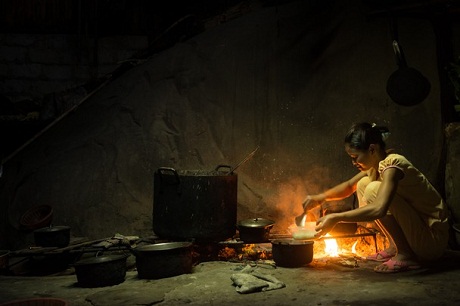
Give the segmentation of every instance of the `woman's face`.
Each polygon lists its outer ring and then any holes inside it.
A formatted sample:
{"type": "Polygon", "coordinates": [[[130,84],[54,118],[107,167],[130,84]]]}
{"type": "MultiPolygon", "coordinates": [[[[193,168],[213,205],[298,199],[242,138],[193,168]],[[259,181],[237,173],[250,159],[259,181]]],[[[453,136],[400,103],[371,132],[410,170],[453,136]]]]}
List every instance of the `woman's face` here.
{"type": "Polygon", "coordinates": [[[364,150],[358,150],[354,148],[351,148],[347,143],[345,146],[345,150],[352,160],[352,164],[356,167],[361,171],[365,171],[371,169],[369,168],[375,167],[373,158],[374,148],[372,144],[369,148],[370,149],[364,150]]]}

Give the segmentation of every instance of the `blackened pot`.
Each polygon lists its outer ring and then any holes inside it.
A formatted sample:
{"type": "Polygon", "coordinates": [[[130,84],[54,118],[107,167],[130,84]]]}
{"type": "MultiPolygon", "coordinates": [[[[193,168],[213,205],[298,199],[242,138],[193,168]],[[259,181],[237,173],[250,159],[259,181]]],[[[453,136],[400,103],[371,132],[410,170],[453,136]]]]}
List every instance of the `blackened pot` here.
{"type": "Polygon", "coordinates": [[[271,241],[272,245],[272,256],[274,261],[277,266],[283,267],[287,267],[291,268],[304,266],[310,263],[313,259],[313,241],[306,241],[287,239],[279,239],[271,241]]]}
{"type": "Polygon", "coordinates": [[[70,226],[53,226],[51,227],[45,227],[34,231],[34,237],[35,245],[42,247],[58,247],[60,248],[68,246],[70,241],[70,226]]]}
{"type": "Polygon", "coordinates": [[[164,243],[161,243],[138,246],[132,250],[136,258],[136,265],[138,273],[138,277],[142,279],[157,279],[170,277],[184,274],[191,273],[192,269],[192,243],[188,242],[168,242],[164,243]]]}
{"type": "Polygon", "coordinates": [[[218,166],[215,171],[187,170],[177,171],[172,168],[159,168],[154,175],[153,232],[160,237],[178,241],[184,240],[207,241],[222,241],[234,236],[236,230],[235,226],[237,215],[237,175],[230,171],[222,171],[229,166],[218,166]]]}
{"type": "Polygon", "coordinates": [[[89,288],[109,286],[116,285],[124,282],[126,274],[126,258],[129,256],[121,254],[123,255],[107,255],[83,259],[75,263],[74,265],[78,283],[79,286],[89,288]]]}
{"type": "Polygon", "coordinates": [[[261,243],[269,241],[269,235],[272,228],[275,222],[271,220],[260,218],[250,219],[242,220],[238,222],[237,227],[239,232],[239,236],[242,241],[246,243],[261,243]]]}

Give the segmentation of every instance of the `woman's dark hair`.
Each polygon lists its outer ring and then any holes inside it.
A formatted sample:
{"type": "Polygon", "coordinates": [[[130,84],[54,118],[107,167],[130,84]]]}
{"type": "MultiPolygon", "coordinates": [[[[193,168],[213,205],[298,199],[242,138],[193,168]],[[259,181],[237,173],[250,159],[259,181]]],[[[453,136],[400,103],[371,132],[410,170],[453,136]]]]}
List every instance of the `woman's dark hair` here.
{"type": "Polygon", "coordinates": [[[386,148],[385,140],[389,134],[389,129],[386,127],[368,123],[357,123],[352,125],[345,138],[345,143],[349,145],[352,148],[359,150],[367,150],[371,144],[379,144],[384,151],[386,148]]]}

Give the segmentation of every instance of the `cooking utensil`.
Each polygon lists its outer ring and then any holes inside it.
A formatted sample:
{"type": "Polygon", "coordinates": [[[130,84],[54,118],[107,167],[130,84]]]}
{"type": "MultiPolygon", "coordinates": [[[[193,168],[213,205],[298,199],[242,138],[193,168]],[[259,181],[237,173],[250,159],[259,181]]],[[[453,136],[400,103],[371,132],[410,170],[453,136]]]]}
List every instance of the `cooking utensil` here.
{"type": "Polygon", "coordinates": [[[253,156],[259,148],[259,146],[234,168],[227,165],[218,165],[213,171],[193,170],[184,170],[180,171],[173,168],[161,167],[154,174],[153,230],[158,236],[178,240],[184,240],[193,239],[203,241],[221,241],[233,237],[236,231],[235,225],[237,221],[237,175],[234,171],[253,156]]]}
{"type": "Polygon", "coordinates": [[[53,218],[53,208],[48,205],[41,205],[30,208],[26,211],[21,217],[19,221],[21,228],[28,230],[33,230],[41,228],[50,226],[53,218]]]}
{"type": "Polygon", "coordinates": [[[299,227],[299,226],[295,227],[291,227],[289,228],[292,234],[292,237],[297,240],[304,240],[315,239],[315,234],[317,233],[315,229],[316,225],[316,222],[305,222],[304,221],[303,226],[299,227]]]}
{"type": "Polygon", "coordinates": [[[192,272],[192,243],[188,242],[167,242],[165,243],[161,243],[145,245],[136,247],[132,251],[136,257],[136,264],[139,278],[144,279],[157,279],[175,276],[192,272]]]}
{"type": "Polygon", "coordinates": [[[124,253],[119,255],[107,255],[83,259],[75,263],[74,265],[78,283],[82,287],[92,288],[116,285],[124,282],[126,274],[126,260],[128,256],[124,253]]]}
{"type": "Polygon", "coordinates": [[[272,245],[272,256],[277,266],[284,267],[300,267],[308,264],[312,262],[313,256],[313,241],[298,240],[286,239],[277,239],[271,241],[272,245]]]}
{"type": "Polygon", "coordinates": [[[262,218],[256,218],[252,219],[248,219],[239,221],[237,225],[239,232],[240,239],[246,243],[261,243],[269,241],[269,234],[271,230],[275,223],[274,221],[262,218]]]}
{"type": "Polygon", "coordinates": [[[234,171],[243,164],[251,158],[252,158],[252,157],[258,150],[260,146],[257,146],[255,150],[253,151],[248,155],[247,155],[245,159],[244,159],[234,167],[231,171],[232,172],[234,171]]]}
{"type": "Polygon", "coordinates": [[[302,203],[303,209],[303,210],[302,214],[296,217],[295,218],[295,224],[299,227],[305,226],[304,225],[306,221],[307,214],[306,207],[310,201],[314,201],[308,196],[306,200],[302,203]]]}
{"type": "Polygon", "coordinates": [[[68,246],[70,239],[70,226],[51,226],[49,227],[45,227],[34,231],[34,240],[36,245],[42,247],[58,247],[60,248],[68,246]]]}
{"type": "Polygon", "coordinates": [[[306,212],[303,212],[302,214],[296,217],[295,218],[295,223],[298,227],[302,227],[305,223],[306,217],[306,212]]]}
{"type": "Polygon", "coordinates": [[[161,167],[154,174],[153,231],[160,237],[179,241],[193,239],[203,241],[221,241],[233,237],[236,231],[235,224],[237,220],[237,175],[224,171],[182,170],[161,167]]]}
{"type": "Polygon", "coordinates": [[[429,94],[431,87],[430,83],[427,78],[414,68],[408,67],[402,48],[398,42],[398,37],[397,28],[395,20],[391,17],[391,27],[393,38],[392,46],[396,57],[396,62],[399,68],[394,72],[392,73],[387,81],[386,90],[391,99],[398,104],[406,106],[412,106],[421,103],[429,94]]]}

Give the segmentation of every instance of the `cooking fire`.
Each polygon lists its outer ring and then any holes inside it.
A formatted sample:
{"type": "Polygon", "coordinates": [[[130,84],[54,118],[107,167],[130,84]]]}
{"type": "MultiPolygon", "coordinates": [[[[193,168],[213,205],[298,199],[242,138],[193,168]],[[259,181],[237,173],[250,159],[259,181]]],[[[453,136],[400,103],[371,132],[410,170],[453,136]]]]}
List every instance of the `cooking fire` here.
{"type": "MultiPolygon", "coordinates": [[[[359,267],[359,263],[366,260],[367,255],[374,253],[378,250],[384,249],[388,243],[385,237],[375,230],[362,226],[358,226],[354,234],[332,236],[329,234],[319,239],[315,239],[310,241],[313,245],[312,251],[313,257],[311,261],[315,265],[323,266],[330,264],[351,268],[355,268],[359,267]]],[[[278,265],[273,255],[273,249],[278,247],[277,242],[283,244],[284,240],[291,243],[296,243],[291,251],[292,245],[288,246],[289,251],[297,252],[294,248],[305,243],[306,240],[294,240],[291,235],[275,234],[270,234],[268,242],[254,243],[246,243],[238,238],[234,238],[215,244],[209,244],[195,248],[195,256],[198,261],[210,261],[214,260],[258,264],[270,264],[276,266],[278,265]]],[[[303,266],[306,264],[294,264],[290,265],[289,261],[296,261],[296,254],[284,253],[287,250],[282,250],[283,255],[288,255],[286,261],[281,266],[303,266]]],[[[305,256],[300,252],[301,256],[305,256]]]]}

